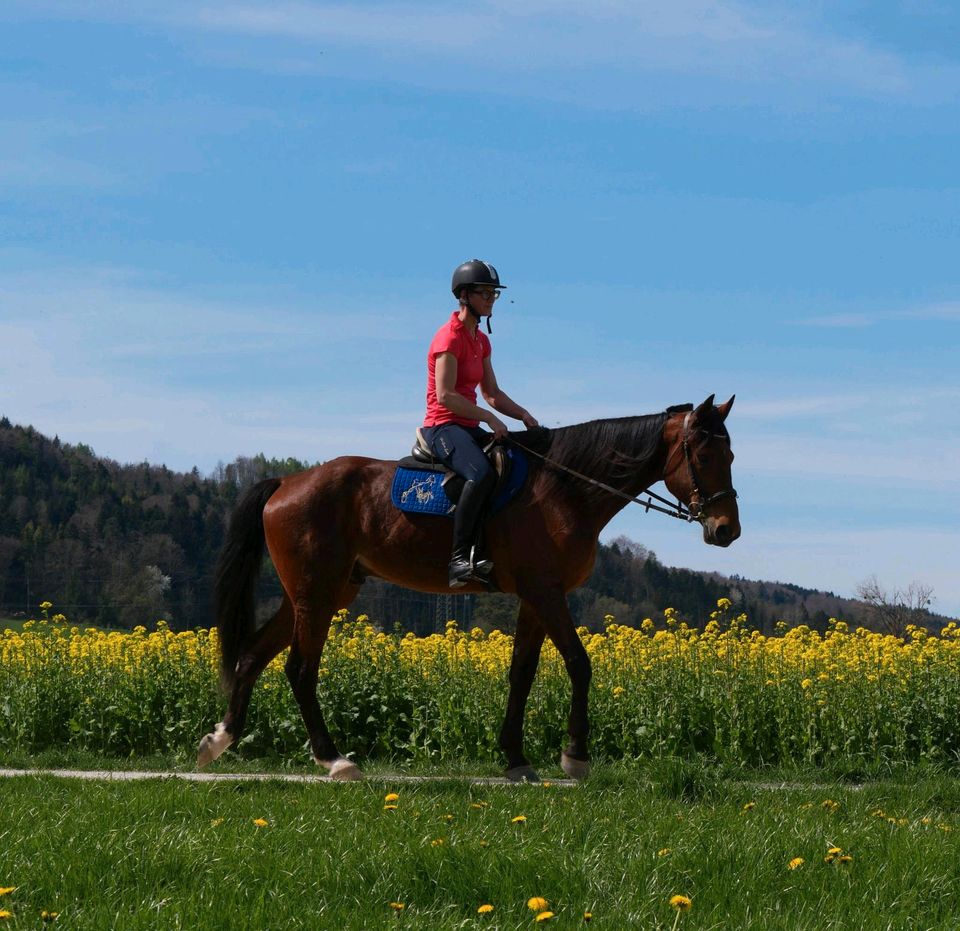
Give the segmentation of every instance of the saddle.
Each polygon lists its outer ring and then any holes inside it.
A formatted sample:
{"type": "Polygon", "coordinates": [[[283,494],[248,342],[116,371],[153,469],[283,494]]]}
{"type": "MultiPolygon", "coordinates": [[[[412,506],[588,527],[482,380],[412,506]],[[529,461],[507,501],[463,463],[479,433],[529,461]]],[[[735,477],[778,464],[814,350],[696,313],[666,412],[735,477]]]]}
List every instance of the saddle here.
{"type": "MultiPolygon", "coordinates": [[[[419,427],[416,432],[416,440],[409,455],[399,460],[392,491],[393,503],[402,510],[417,512],[452,515],[466,481],[447,467],[432,454],[419,427]]],[[[528,469],[526,458],[522,452],[492,440],[483,450],[489,459],[497,477],[496,483],[490,495],[491,513],[496,512],[512,499],[524,484],[528,469]]]]}

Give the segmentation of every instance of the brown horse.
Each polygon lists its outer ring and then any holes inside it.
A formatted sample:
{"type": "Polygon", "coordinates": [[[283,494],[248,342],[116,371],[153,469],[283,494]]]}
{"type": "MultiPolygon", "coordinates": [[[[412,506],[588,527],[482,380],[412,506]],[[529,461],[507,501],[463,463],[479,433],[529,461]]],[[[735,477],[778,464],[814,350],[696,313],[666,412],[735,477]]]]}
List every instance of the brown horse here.
{"type": "MultiPolygon", "coordinates": [[[[391,503],[391,485],[397,462],[344,456],[290,477],[265,480],[249,490],[234,512],[220,560],[215,584],[223,682],[231,693],[225,719],[201,741],[197,763],[207,765],[240,737],[254,683],[271,659],[291,645],[285,670],[305,723],[315,760],[337,779],[359,779],[360,768],[339,753],[326,727],[317,698],[318,670],[333,614],[352,603],[365,576],[375,576],[414,590],[448,592],[447,566],[452,540],[452,521],[435,515],[402,513],[391,503]],[[286,594],[276,615],[258,630],[254,624],[254,594],[265,542],[286,594]]],[[[485,524],[486,546],[495,566],[492,579],[499,591],[516,594],[520,600],[509,679],[510,689],[499,742],[507,761],[507,777],[520,781],[538,778],[523,752],[523,714],[545,637],[549,636],[565,662],[573,690],[568,723],[569,742],[560,761],[568,776],[582,779],[589,771],[587,698],[592,668],[567,607],[566,594],[584,582],[592,571],[601,530],[627,502],[660,479],[701,525],[706,543],[726,547],[741,534],[730,468],[733,457],[725,422],[734,398],[715,408],[712,396],[695,409],[688,405],[652,415],[596,421],[571,427],[511,433],[510,440],[531,452],[529,478],[518,496],[485,524]]],[[[472,584],[462,591],[485,591],[482,585],[472,584]]]]}

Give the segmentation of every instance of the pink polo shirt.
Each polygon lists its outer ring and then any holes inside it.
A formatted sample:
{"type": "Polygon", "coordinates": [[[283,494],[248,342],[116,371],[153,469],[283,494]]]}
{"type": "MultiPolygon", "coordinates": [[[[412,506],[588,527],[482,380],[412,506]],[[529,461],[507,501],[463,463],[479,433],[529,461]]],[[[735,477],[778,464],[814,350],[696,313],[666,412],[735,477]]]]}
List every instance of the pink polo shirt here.
{"type": "Polygon", "coordinates": [[[457,359],[457,375],[455,390],[472,403],[476,403],[476,389],[483,376],[483,359],[491,355],[491,346],[488,337],[477,328],[475,338],[471,338],[469,331],[459,319],[456,310],[450,318],[436,333],[430,345],[427,358],[428,378],[424,426],[436,426],[448,423],[454,423],[470,427],[478,426],[479,420],[459,417],[440,403],[436,395],[436,361],[439,354],[450,351],[457,359]]]}

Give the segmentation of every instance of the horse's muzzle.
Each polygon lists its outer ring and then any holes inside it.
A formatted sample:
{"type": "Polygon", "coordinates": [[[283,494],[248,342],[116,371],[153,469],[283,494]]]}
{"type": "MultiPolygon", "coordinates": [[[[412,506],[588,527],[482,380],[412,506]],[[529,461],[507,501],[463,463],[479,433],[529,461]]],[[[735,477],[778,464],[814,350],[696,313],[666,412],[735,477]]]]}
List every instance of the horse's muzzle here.
{"type": "Polygon", "coordinates": [[[724,517],[707,517],[702,521],[703,529],[703,536],[705,543],[722,547],[727,547],[739,537],[741,532],[739,521],[724,517]]]}

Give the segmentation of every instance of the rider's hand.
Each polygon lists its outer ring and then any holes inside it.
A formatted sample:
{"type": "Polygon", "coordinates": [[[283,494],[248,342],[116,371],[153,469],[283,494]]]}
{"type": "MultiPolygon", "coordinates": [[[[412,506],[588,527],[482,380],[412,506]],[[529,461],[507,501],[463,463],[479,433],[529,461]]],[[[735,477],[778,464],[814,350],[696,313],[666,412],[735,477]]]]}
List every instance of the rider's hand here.
{"type": "Polygon", "coordinates": [[[496,440],[502,439],[506,436],[508,429],[505,423],[493,414],[490,414],[487,423],[492,430],[496,440]]]}
{"type": "Polygon", "coordinates": [[[540,426],[536,418],[527,412],[525,411],[521,419],[525,427],[529,429],[535,428],[540,426]]]}

